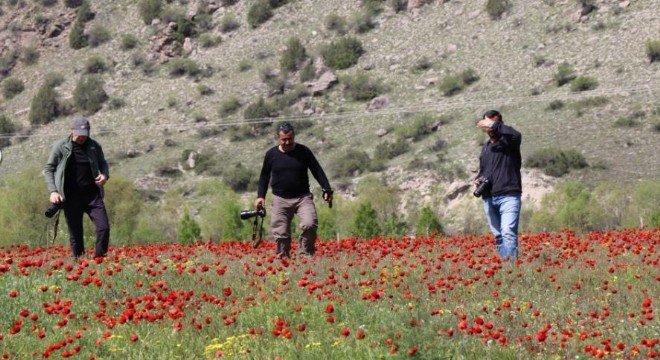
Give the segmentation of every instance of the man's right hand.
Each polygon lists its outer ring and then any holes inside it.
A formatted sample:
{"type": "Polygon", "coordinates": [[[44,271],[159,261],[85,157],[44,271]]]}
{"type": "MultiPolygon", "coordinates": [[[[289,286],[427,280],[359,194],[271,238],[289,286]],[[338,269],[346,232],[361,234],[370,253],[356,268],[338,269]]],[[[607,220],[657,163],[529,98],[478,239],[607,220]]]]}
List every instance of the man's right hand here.
{"type": "Polygon", "coordinates": [[[264,207],[265,199],[263,198],[257,198],[254,203],[254,205],[255,209],[262,208],[264,207]]]}
{"type": "Polygon", "coordinates": [[[57,192],[52,192],[49,199],[50,203],[55,204],[60,204],[63,200],[62,196],[57,192]]]}

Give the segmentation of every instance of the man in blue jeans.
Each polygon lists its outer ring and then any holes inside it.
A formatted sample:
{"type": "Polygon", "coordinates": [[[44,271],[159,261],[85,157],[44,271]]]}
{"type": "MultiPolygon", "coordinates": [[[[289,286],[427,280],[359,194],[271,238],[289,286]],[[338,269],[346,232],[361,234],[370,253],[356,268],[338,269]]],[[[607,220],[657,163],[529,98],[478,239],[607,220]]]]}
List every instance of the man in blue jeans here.
{"type": "Polygon", "coordinates": [[[477,123],[477,127],[487,133],[489,138],[484,144],[481,151],[479,172],[473,183],[476,187],[475,196],[481,196],[491,231],[495,238],[498,253],[501,258],[515,260],[518,256],[518,228],[521,205],[522,184],[521,177],[521,134],[512,127],[504,125],[501,114],[497,111],[491,110],[485,113],[482,120],[477,123]]]}

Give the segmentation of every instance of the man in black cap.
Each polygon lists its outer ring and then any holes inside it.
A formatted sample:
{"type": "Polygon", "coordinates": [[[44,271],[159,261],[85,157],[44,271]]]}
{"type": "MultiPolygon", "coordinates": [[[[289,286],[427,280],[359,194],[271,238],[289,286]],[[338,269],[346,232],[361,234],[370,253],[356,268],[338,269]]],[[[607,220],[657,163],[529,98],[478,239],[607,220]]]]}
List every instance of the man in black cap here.
{"type": "Polygon", "coordinates": [[[78,260],[84,253],[83,224],[83,214],[87,213],[95,226],[96,236],[95,257],[104,257],[108,251],[110,230],[107,213],[103,199],[103,187],[109,177],[109,169],[101,145],[90,137],[90,124],[86,118],[77,118],[72,125],[70,136],[55,143],[44,169],[44,173],[48,190],[50,194],[50,202],[63,208],[69,231],[70,244],[74,258],[78,260]]]}
{"type": "Polygon", "coordinates": [[[272,191],[271,233],[276,242],[277,257],[288,258],[290,254],[291,242],[291,224],[294,214],[299,215],[301,232],[298,251],[302,255],[313,256],[315,252],[316,229],[318,225],[317,216],[312,194],[310,190],[308,171],[312,173],[323,189],[323,198],[326,202],[331,203],[333,194],[328,180],[321,166],[310,149],[294,140],[295,134],[293,126],[285,122],[277,128],[276,136],[279,144],[273,147],[266,152],[261,170],[255,207],[259,208],[264,206],[267,189],[270,183],[272,191]]]}

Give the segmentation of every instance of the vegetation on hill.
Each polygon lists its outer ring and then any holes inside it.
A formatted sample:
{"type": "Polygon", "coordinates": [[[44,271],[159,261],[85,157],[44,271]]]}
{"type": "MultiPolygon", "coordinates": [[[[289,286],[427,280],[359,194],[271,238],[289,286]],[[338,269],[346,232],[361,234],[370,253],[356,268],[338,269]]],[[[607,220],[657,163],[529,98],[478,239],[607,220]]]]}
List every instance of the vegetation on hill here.
{"type": "MultiPolygon", "coordinates": [[[[0,172],[0,188],[7,189],[25,173],[38,173],[53,142],[67,133],[72,117],[91,115],[93,134],[105,147],[115,179],[124,179],[145,201],[126,233],[140,240],[156,235],[175,240],[179,221],[187,205],[191,219],[200,222],[201,236],[227,238],[249,231],[225,218],[227,231],[212,228],[204,210],[208,205],[196,189],[207,182],[219,182],[232,194],[228,208],[243,208],[249,203],[264,151],[274,144],[272,124],[286,120],[297,126],[298,141],[312,147],[344,200],[346,214],[330,214],[324,234],[347,234],[361,202],[351,203],[366,196],[358,186],[368,175],[383,179],[381,193],[396,199],[394,212],[375,206],[382,234],[414,233],[422,208],[431,208],[445,231],[483,231],[467,213],[475,205],[469,191],[451,192],[473,176],[482,135],[473,125],[485,110],[496,107],[523,135],[526,177],[536,166],[552,177],[531,179],[559,183],[576,181],[592,192],[605,180],[616,181],[611,187],[642,186],[639,180],[658,181],[660,176],[655,147],[660,130],[660,112],[657,103],[660,82],[658,20],[652,3],[605,0],[533,3],[490,0],[476,4],[441,0],[356,2],[299,0],[281,1],[175,1],[155,0],[96,2],[78,0],[35,2],[18,0],[0,2],[0,34],[7,39],[0,47],[0,63],[3,163],[0,172]],[[170,219],[159,212],[177,214],[170,219]]],[[[541,204],[530,204],[529,219],[541,204]]]]}

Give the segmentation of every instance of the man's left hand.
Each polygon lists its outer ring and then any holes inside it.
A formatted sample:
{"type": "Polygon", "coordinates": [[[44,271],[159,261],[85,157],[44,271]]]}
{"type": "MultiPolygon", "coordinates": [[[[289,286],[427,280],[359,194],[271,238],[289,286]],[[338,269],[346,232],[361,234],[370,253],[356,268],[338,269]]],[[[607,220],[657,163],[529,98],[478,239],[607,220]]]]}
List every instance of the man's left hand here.
{"type": "Polygon", "coordinates": [[[104,174],[100,174],[95,178],[95,182],[97,186],[102,187],[107,181],[107,179],[105,175],[104,174]]]}

